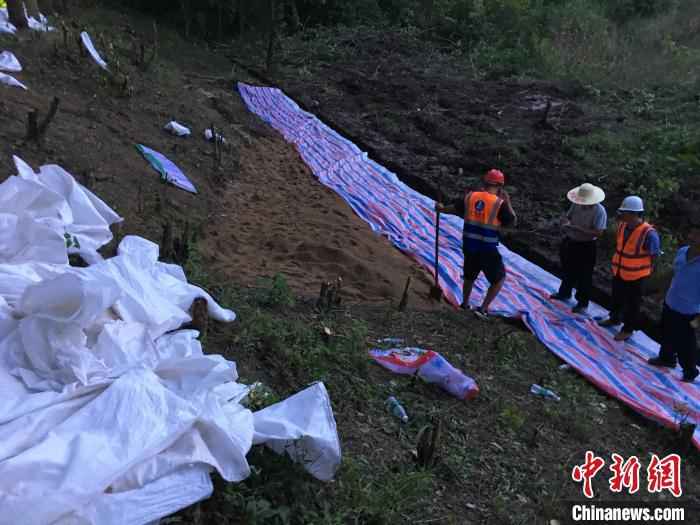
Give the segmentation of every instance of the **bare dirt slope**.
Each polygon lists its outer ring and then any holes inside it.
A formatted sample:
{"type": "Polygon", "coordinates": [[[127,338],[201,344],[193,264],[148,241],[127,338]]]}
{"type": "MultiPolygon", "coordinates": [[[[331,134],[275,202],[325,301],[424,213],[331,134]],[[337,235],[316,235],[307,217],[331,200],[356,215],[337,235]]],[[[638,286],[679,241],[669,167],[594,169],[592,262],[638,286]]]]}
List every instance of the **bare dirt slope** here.
{"type": "Polygon", "coordinates": [[[387,240],[372,233],[371,229],[335,193],[319,184],[291,147],[280,139],[271,137],[257,141],[241,149],[240,174],[223,190],[221,214],[208,223],[202,250],[214,272],[232,276],[245,283],[255,283],[259,277],[270,277],[279,272],[285,274],[296,288],[307,294],[317,293],[321,281],[341,276],[344,280],[344,297],[351,300],[385,302],[400,298],[407,276],[413,276],[414,303],[428,306],[429,277],[405,256],[391,247],[387,240]]]}
{"type": "MultiPolygon", "coordinates": [[[[47,162],[60,164],[116,209],[126,219],[118,234],[137,233],[160,243],[165,222],[173,222],[176,237],[187,222],[196,231],[208,266],[233,283],[254,284],[259,277],[285,273],[296,292],[316,295],[322,280],[343,276],[347,299],[384,302],[399,299],[407,276],[414,275],[415,302],[427,304],[429,281],[413,262],[379,238],[335,194],[319,185],[291,146],[246,110],[227,75],[231,68],[225,59],[204,49],[185,45],[162,29],[161,60],[145,72],[128,65],[130,96],[108,82],[96,65],[80,55],[72,41],[66,49],[59,34],[45,35],[38,41],[25,35],[18,40],[3,38],[3,48],[12,49],[26,69],[17,77],[29,87],[29,91],[0,86],[0,165],[5,176],[14,173],[11,155],[17,155],[36,167],[47,162]],[[177,163],[200,191],[196,196],[162,183],[134,147],[140,142],[161,152],[177,163]],[[59,113],[50,126],[43,147],[24,143],[26,116],[31,107],[45,114],[54,95],[60,98],[59,113]],[[230,146],[225,152],[221,169],[215,166],[212,146],[203,139],[203,130],[213,124],[224,133],[230,146]],[[172,119],[189,126],[194,134],[188,138],[172,137],[161,128],[172,119]]],[[[129,46],[141,34],[136,22],[124,15],[115,19],[116,30],[106,37],[98,30],[92,37],[107,59],[127,64],[134,58],[129,46]]]]}

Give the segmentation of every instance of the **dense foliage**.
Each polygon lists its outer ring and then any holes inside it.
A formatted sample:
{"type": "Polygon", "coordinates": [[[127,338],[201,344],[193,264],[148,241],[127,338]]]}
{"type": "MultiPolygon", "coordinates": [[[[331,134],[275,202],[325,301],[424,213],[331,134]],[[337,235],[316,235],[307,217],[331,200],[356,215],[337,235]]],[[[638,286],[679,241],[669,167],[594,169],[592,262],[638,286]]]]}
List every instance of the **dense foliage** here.
{"type": "MultiPolygon", "coordinates": [[[[583,2],[590,11],[595,11],[620,24],[670,11],[678,7],[682,0],[580,0],[348,0],[274,0],[277,9],[298,13],[299,19],[305,26],[330,25],[383,24],[424,26],[432,22],[448,33],[476,36],[487,36],[494,28],[510,33],[532,21],[543,22],[549,13],[562,8],[579,8],[583,2]]],[[[219,11],[232,23],[244,12],[251,13],[262,11],[266,14],[270,11],[270,0],[207,0],[194,2],[190,0],[117,0],[121,4],[155,13],[165,13],[175,11],[185,6],[198,11],[219,11]]]]}
{"type": "Polygon", "coordinates": [[[180,0],[113,0],[121,4],[178,21],[189,36],[214,40],[225,40],[243,35],[265,37],[273,26],[277,35],[289,35],[310,29],[318,30],[338,27],[371,26],[392,30],[420,30],[423,38],[448,51],[465,53],[473,63],[498,67],[507,72],[520,73],[534,71],[552,77],[577,77],[595,82],[611,77],[633,86],[659,70],[659,62],[664,62],[664,81],[695,81],[695,68],[698,56],[696,48],[700,42],[700,5],[694,0],[329,0],[180,0]]]}

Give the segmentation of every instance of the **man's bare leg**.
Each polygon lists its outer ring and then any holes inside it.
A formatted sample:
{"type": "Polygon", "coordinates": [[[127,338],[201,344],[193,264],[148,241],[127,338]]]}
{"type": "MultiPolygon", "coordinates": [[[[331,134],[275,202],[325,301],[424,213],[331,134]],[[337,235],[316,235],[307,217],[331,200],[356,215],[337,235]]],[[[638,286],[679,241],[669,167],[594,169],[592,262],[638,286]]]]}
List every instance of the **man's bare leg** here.
{"type": "Polygon", "coordinates": [[[474,280],[463,280],[463,300],[462,307],[469,310],[469,299],[471,295],[474,283],[474,280]]]}
{"type": "Polygon", "coordinates": [[[505,276],[503,278],[489,287],[481,307],[481,310],[487,314],[491,304],[501,290],[503,286],[505,281],[505,276]]]}

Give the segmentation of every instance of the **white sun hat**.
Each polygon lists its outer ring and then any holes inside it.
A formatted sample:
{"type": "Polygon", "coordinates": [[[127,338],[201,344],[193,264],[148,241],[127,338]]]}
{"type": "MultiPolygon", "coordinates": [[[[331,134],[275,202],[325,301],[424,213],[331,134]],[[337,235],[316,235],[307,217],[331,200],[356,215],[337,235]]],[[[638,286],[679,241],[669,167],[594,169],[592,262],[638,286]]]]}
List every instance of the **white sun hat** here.
{"type": "Polygon", "coordinates": [[[568,192],[567,197],[569,200],[575,204],[584,205],[593,205],[602,202],[605,198],[605,194],[602,189],[589,183],[585,183],[580,186],[574,188],[568,192]]]}

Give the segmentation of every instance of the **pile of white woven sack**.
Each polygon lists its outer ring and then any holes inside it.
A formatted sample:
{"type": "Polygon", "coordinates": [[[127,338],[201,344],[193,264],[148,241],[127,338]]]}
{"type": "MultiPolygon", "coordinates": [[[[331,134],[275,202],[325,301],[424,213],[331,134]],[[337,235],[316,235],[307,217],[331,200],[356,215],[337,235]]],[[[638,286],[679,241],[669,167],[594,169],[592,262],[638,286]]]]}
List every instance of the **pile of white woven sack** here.
{"type": "Polygon", "coordinates": [[[318,479],[331,480],[340,462],[340,444],[326,388],[320,382],[277,404],[253,413],[242,404],[250,388],[237,379],[236,364],[220,355],[204,355],[195,330],[178,329],[191,320],[188,311],[195,298],[206,298],[211,319],[232,323],[236,314],[219,306],[205,291],[188,283],[181,267],[160,262],[158,245],[140,237],[126,236],[119,245],[117,256],[105,260],[96,251],[113,239],[109,227],[123,219],[58,165],[42,166],[38,173],[15,156],[18,174],[0,183],[0,524],[80,524],[131,525],[151,523],[212,494],[211,472],[216,469],[224,479],[237,483],[250,474],[246,456],[253,445],[264,443],[280,454],[285,452],[318,479]],[[90,266],[81,268],[68,265],[68,253],[79,253],[90,266]]]}
{"type": "MultiPolygon", "coordinates": [[[[56,29],[48,24],[48,19],[43,14],[39,14],[38,19],[27,15],[27,11],[25,6],[25,16],[26,14],[29,29],[44,32],[53,31],[56,29]]],[[[17,32],[17,28],[9,21],[9,15],[6,7],[0,7],[0,33],[13,34],[17,32]]]]}

